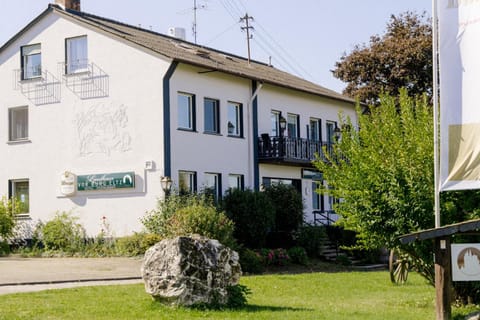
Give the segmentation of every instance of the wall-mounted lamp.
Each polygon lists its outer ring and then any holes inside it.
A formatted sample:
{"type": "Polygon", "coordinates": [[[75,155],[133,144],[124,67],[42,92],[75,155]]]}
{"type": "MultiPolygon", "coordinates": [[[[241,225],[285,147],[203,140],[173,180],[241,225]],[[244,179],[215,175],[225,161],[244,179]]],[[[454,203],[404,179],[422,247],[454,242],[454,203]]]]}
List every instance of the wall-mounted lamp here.
{"type": "Polygon", "coordinates": [[[161,182],[161,186],[166,195],[167,195],[170,193],[172,186],[172,179],[168,176],[163,176],[165,177],[161,177],[160,182],[161,182]]]}
{"type": "Polygon", "coordinates": [[[280,128],[280,132],[282,136],[287,126],[287,120],[281,115],[280,114],[279,122],[280,128]]]}

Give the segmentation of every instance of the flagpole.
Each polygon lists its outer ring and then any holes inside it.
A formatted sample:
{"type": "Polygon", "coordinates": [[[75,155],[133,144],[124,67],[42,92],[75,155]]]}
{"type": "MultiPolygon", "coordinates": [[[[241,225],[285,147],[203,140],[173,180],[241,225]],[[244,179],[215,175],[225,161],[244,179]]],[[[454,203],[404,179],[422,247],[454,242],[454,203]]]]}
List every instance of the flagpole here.
{"type": "Polygon", "coordinates": [[[439,228],[441,226],[440,211],[440,203],[439,180],[439,169],[440,165],[439,160],[439,115],[438,96],[439,92],[438,87],[438,23],[437,0],[432,0],[432,36],[433,64],[433,103],[434,137],[434,206],[435,224],[435,228],[439,228]]]}

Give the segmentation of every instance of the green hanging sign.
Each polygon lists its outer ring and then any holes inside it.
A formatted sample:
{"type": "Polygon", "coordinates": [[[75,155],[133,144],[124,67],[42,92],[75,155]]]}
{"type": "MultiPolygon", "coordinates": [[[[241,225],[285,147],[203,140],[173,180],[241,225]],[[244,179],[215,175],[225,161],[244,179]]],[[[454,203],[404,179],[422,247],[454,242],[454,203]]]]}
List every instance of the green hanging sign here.
{"type": "Polygon", "coordinates": [[[107,173],[101,174],[81,175],[77,176],[77,190],[80,191],[103,190],[133,188],[135,187],[135,172],[121,172],[119,173],[107,173]]]}

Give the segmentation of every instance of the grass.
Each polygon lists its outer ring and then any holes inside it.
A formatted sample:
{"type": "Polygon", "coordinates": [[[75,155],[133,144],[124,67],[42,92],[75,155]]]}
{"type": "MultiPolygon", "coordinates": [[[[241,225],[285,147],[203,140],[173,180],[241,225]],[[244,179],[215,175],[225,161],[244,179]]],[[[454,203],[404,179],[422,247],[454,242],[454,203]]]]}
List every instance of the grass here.
{"type": "Polygon", "coordinates": [[[242,309],[217,311],[166,307],[153,301],[145,292],[142,285],[84,287],[29,293],[2,295],[0,299],[0,319],[151,319],[318,319],[369,319],[401,319],[418,320],[435,319],[434,302],[434,288],[430,286],[417,274],[410,274],[408,283],[402,287],[390,284],[388,274],[383,272],[345,272],[331,273],[275,274],[243,277],[241,283],[252,290],[248,306],[242,309]]]}

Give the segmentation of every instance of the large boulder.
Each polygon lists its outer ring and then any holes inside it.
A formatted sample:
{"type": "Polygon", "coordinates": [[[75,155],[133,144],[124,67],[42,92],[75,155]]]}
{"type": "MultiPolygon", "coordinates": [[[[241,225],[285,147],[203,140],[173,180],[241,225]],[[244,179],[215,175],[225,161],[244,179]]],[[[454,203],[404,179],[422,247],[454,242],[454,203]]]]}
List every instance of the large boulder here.
{"type": "Polygon", "coordinates": [[[178,237],[171,239],[165,239],[148,249],[145,254],[141,270],[146,292],[151,295],[154,299],[168,304],[180,306],[189,306],[197,304],[226,304],[228,300],[227,287],[238,284],[241,273],[238,253],[223,245],[219,241],[196,235],[188,237],[178,237]]]}

